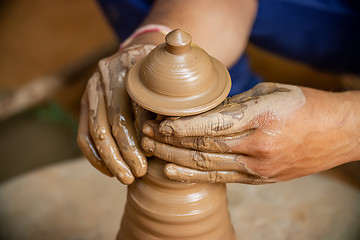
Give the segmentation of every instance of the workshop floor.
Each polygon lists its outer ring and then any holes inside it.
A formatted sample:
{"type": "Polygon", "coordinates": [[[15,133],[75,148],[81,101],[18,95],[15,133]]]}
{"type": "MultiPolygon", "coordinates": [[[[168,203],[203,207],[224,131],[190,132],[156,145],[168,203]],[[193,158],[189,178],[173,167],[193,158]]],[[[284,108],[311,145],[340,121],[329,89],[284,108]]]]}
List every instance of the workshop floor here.
{"type": "MultiPolygon", "coordinates": [[[[35,0],[31,1],[11,0],[0,1],[0,98],[41,76],[55,72],[101,49],[117,45],[117,40],[106,22],[95,1],[82,0],[74,1],[69,0],[57,1],[35,0]]],[[[47,101],[11,118],[0,122],[0,157],[1,161],[0,176],[0,182],[27,171],[57,162],[74,158],[82,154],[76,144],[76,136],[79,107],[79,101],[87,80],[96,66],[89,66],[82,74],[55,94],[47,101]]],[[[306,66],[291,62],[264,52],[250,45],[248,52],[251,58],[253,69],[268,81],[287,82],[291,79],[291,83],[326,89],[337,90],[341,88],[338,77],[325,73],[316,71],[306,66]]],[[[354,185],[360,186],[360,168],[358,163],[352,163],[327,173],[354,185]]]]}

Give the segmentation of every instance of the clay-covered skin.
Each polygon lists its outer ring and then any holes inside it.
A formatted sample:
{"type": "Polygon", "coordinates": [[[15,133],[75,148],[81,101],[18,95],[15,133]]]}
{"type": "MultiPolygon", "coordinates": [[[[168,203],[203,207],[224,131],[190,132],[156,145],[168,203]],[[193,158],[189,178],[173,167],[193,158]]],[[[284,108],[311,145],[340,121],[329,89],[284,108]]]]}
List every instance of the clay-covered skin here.
{"type": "Polygon", "coordinates": [[[230,135],[234,133],[243,133],[248,130],[257,128],[269,135],[275,135],[280,133],[280,129],[270,127],[269,123],[285,117],[301,107],[305,104],[306,100],[302,91],[299,87],[290,85],[271,83],[264,83],[258,85],[249,91],[227,99],[218,107],[201,115],[185,118],[180,121],[173,121],[177,118],[171,118],[162,122],[160,129],[161,133],[168,136],[172,135],[179,136],[201,136],[205,135],[210,136],[219,136],[230,135]]]}
{"type": "Polygon", "coordinates": [[[78,143],[84,154],[93,166],[108,176],[116,176],[123,184],[129,184],[133,182],[134,178],[144,176],[147,170],[147,161],[138,141],[138,135],[134,126],[134,120],[138,126],[144,121],[147,115],[137,107],[133,119],[132,105],[131,101],[127,94],[124,83],[125,76],[130,67],[137,61],[147,55],[154,46],[140,44],[118,51],[115,55],[99,61],[99,68],[93,75],[89,81],[85,92],[82,99],[79,129],[78,136],[78,143]]]}
{"type": "Polygon", "coordinates": [[[167,179],[163,172],[165,162],[153,158],[149,160],[149,169],[148,173],[144,178],[136,179],[133,184],[128,187],[127,200],[120,230],[116,239],[127,240],[170,239],[177,239],[182,240],[189,239],[218,239],[231,240],[235,239],[235,235],[230,220],[227,201],[225,184],[189,183],[181,183],[167,179]]]}
{"type": "Polygon", "coordinates": [[[325,170],[346,162],[357,160],[355,149],[359,141],[353,133],[353,128],[356,124],[351,112],[347,112],[349,108],[345,95],[338,93],[331,93],[288,85],[272,83],[262,83],[245,93],[226,99],[223,104],[208,112],[199,115],[179,118],[169,118],[161,122],[150,121],[144,126],[143,131],[149,137],[142,140],[142,145],[144,149],[158,158],[171,162],[165,168],[166,175],[171,179],[180,181],[211,182],[238,182],[252,184],[261,184],[287,180],[325,170]]]}

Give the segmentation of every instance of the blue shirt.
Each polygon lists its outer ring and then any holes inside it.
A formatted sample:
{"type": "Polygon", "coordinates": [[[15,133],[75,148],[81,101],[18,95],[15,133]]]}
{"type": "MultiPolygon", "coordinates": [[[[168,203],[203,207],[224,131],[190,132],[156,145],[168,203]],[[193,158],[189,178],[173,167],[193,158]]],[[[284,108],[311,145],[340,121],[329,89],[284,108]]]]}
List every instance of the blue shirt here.
{"type": "MultiPolygon", "coordinates": [[[[337,73],[345,73],[360,74],[360,0],[259,0],[259,6],[256,18],[250,36],[250,41],[259,47],[278,54],[290,59],[296,60],[310,65],[319,69],[337,73]]],[[[120,39],[126,39],[142,22],[150,10],[153,0],[98,0],[101,6],[114,29],[120,39]]],[[[245,53],[229,71],[232,79],[232,88],[229,95],[235,95],[251,88],[262,80],[251,72],[245,53]]]]}

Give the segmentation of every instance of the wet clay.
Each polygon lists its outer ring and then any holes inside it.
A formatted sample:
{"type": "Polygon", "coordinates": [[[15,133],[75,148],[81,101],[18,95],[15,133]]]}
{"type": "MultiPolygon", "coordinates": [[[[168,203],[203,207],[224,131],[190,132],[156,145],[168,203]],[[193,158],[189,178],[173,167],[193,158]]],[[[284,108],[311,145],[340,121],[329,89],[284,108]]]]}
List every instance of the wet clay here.
{"type": "Polygon", "coordinates": [[[197,114],[212,109],[223,101],[229,93],[231,86],[230,76],[224,65],[214,58],[210,56],[202,49],[191,42],[191,36],[187,33],[181,30],[174,30],[166,36],[166,43],[157,46],[147,57],[142,59],[138,62],[129,70],[126,83],[126,87],[130,96],[137,104],[150,111],[169,116],[183,116],[197,114]]]}
{"type": "MultiPolygon", "coordinates": [[[[144,177],[136,179],[128,188],[127,201],[125,209],[117,239],[145,240],[150,239],[216,239],[227,240],[236,239],[230,219],[228,209],[225,184],[195,183],[189,183],[173,181],[167,178],[164,173],[167,168],[165,162],[154,157],[149,160],[148,173],[144,177]]],[[[209,110],[223,101],[230,89],[230,78],[226,69],[220,62],[206,54],[202,49],[191,43],[191,35],[181,30],[175,30],[166,35],[166,43],[158,46],[145,58],[134,65],[128,73],[126,81],[127,90],[129,94],[137,104],[153,112],[169,116],[180,116],[191,115],[209,110]]]]}
{"type": "Polygon", "coordinates": [[[128,240],[141,239],[220,239],[224,240],[235,239],[234,232],[230,220],[227,201],[225,184],[183,183],[170,180],[163,175],[164,162],[155,158],[149,159],[149,170],[147,175],[140,179],[136,179],[134,183],[128,187],[127,202],[121,225],[121,229],[116,239],[128,240]]]}

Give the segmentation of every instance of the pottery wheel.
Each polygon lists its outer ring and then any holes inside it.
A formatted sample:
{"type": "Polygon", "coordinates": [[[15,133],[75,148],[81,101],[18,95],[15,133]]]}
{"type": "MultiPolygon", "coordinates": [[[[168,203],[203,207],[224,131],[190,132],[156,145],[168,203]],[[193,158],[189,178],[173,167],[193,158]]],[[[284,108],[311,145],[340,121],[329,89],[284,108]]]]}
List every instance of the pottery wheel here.
{"type": "MultiPolygon", "coordinates": [[[[114,239],[120,224],[120,220],[126,200],[126,187],[122,185],[115,179],[107,178],[93,169],[85,159],[77,159],[28,173],[6,182],[0,186],[0,239],[34,239],[38,240],[53,239],[114,239]]],[[[255,240],[323,239],[330,240],[350,240],[360,239],[360,191],[334,179],[320,175],[314,175],[287,182],[261,186],[254,186],[238,184],[227,184],[229,201],[229,207],[233,223],[238,239],[255,240]]]]}

